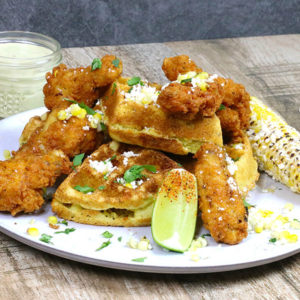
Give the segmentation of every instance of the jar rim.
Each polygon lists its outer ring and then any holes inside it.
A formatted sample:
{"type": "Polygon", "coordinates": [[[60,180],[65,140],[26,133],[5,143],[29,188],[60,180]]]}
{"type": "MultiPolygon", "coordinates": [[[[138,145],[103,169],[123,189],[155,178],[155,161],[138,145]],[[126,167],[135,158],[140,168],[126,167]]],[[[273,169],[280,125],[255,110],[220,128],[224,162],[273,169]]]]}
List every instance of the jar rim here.
{"type": "Polygon", "coordinates": [[[42,59],[43,61],[51,59],[56,56],[60,54],[61,50],[61,46],[59,42],[53,38],[49,36],[43,34],[27,31],[0,31],[0,43],[6,43],[10,42],[14,43],[18,42],[22,43],[39,45],[43,47],[47,48],[52,51],[50,54],[32,58],[14,58],[0,55],[0,60],[5,58],[5,61],[11,65],[11,63],[21,61],[30,63],[31,62],[39,63],[37,62],[42,59]]]}

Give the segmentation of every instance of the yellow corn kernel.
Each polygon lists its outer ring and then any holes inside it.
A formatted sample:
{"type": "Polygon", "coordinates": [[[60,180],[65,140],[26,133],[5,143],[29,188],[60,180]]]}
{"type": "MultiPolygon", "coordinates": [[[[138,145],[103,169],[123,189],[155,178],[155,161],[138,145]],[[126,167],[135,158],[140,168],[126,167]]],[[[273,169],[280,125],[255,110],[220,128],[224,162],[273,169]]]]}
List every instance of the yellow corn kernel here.
{"type": "Polygon", "coordinates": [[[201,82],[199,86],[202,91],[206,91],[208,86],[209,85],[205,82],[201,82]]]}
{"type": "Polygon", "coordinates": [[[293,243],[298,241],[298,236],[295,234],[290,234],[288,238],[287,237],[287,241],[290,243],[293,243]]]}
{"type": "Polygon", "coordinates": [[[54,77],[56,77],[58,72],[58,71],[57,69],[54,73],[54,77]]]}
{"type": "Polygon", "coordinates": [[[200,258],[198,254],[196,253],[192,253],[191,256],[191,260],[197,262],[201,259],[200,258]]]}
{"type": "Polygon", "coordinates": [[[185,73],[187,74],[179,74],[177,78],[177,81],[181,82],[183,80],[195,77],[196,76],[196,72],[192,71],[189,72],[185,73]]]}
{"type": "Polygon", "coordinates": [[[48,223],[54,225],[58,223],[58,221],[56,217],[54,216],[49,216],[48,219],[48,223]]]}
{"type": "Polygon", "coordinates": [[[291,203],[286,203],[284,207],[284,209],[288,211],[292,211],[294,209],[294,205],[291,203]]]}
{"type": "Polygon", "coordinates": [[[67,114],[65,110],[60,110],[57,115],[57,118],[60,120],[65,120],[67,118],[67,114]]]}
{"type": "Polygon", "coordinates": [[[290,227],[293,229],[300,229],[300,222],[297,220],[293,220],[292,222],[291,220],[290,227]]]}
{"type": "Polygon", "coordinates": [[[263,210],[259,209],[258,212],[263,218],[266,218],[272,215],[273,214],[275,213],[269,210],[263,210]]]}
{"type": "Polygon", "coordinates": [[[288,125],[278,114],[268,107],[261,101],[255,97],[251,97],[250,105],[251,111],[250,129],[247,132],[252,147],[253,153],[258,162],[259,168],[273,177],[277,180],[291,188],[292,191],[300,193],[299,169],[298,164],[300,158],[300,152],[298,151],[300,143],[300,133],[294,128],[288,125]]]}
{"type": "Polygon", "coordinates": [[[124,186],[132,189],[133,188],[131,184],[132,183],[126,183],[124,186]]]}
{"type": "Polygon", "coordinates": [[[284,224],[288,222],[289,222],[289,218],[287,217],[281,216],[283,215],[278,215],[275,220],[279,220],[280,221],[284,224]]]}
{"type": "Polygon", "coordinates": [[[196,78],[203,79],[208,79],[209,75],[207,72],[203,72],[199,73],[196,77],[196,78]]]}
{"type": "Polygon", "coordinates": [[[4,159],[7,160],[11,159],[12,155],[11,157],[11,152],[8,150],[4,150],[3,153],[4,159]]]}
{"type": "Polygon", "coordinates": [[[27,234],[33,237],[35,237],[39,236],[39,230],[37,228],[31,227],[27,229],[27,234]]]}
{"type": "Polygon", "coordinates": [[[255,226],[254,231],[257,233],[261,233],[263,231],[263,227],[261,226],[255,226]]]}
{"type": "Polygon", "coordinates": [[[93,116],[96,120],[101,121],[102,119],[102,115],[99,113],[94,114],[93,116]]]}
{"type": "Polygon", "coordinates": [[[148,250],[149,242],[149,240],[143,239],[139,242],[138,241],[137,249],[144,251],[148,250]]]}
{"type": "Polygon", "coordinates": [[[130,248],[137,249],[138,243],[138,241],[132,237],[131,237],[127,243],[127,244],[130,248]]]}

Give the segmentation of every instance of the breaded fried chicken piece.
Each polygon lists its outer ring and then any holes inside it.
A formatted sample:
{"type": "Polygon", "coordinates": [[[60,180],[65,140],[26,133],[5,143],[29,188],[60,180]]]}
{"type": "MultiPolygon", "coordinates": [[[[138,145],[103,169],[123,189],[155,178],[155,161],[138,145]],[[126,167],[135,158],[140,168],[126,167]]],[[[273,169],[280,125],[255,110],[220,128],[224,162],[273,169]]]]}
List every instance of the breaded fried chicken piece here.
{"type": "Polygon", "coordinates": [[[163,89],[158,97],[157,102],[165,111],[173,115],[178,118],[182,119],[193,120],[197,118],[213,116],[219,107],[222,102],[223,96],[222,89],[220,85],[215,83],[211,83],[205,91],[202,90],[198,87],[192,87],[189,85],[184,85],[177,82],[173,82],[163,89]]]}
{"type": "Polygon", "coordinates": [[[198,183],[199,207],[202,213],[202,218],[205,228],[207,228],[216,242],[222,242],[228,244],[236,244],[242,241],[247,235],[247,215],[246,208],[244,207],[242,198],[237,185],[230,173],[226,160],[226,153],[224,149],[212,143],[203,144],[195,156],[197,160],[195,168],[195,174],[198,183]]]}
{"type": "Polygon", "coordinates": [[[171,81],[172,81],[176,80],[179,74],[184,74],[190,71],[194,71],[198,73],[203,71],[202,70],[202,69],[197,67],[197,65],[186,55],[181,55],[173,57],[165,58],[163,62],[162,69],[164,72],[166,77],[171,81]]]}
{"type": "Polygon", "coordinates": [[[20,159],[16,158],[6,161],[0,162],[0,211],[10,211],[13,216],[22,211],[26,213],[32,212],[39,209],[44,202],[42,189],[53,185],[57,177],[63,174],[68,174],[70,171],[70,166],[71,164],[67,156],[61,151],[54,150],[44,155],[29,155],[20,159]]]}
{"type": "MultiPolygon", "coordinates": [[[[210,98],[206,98],[205,105],[194,94],[193,90],[188,90],[184,82],[185,87],[179,87],[179,85],[167,87],[162,91],[160,98],[160,105],[165,109],[179,118],[191,119],[203,116],[209,116],[215,111],[220,119],[223,133],[223,137],[225,142],[237,143],[242,141],[243,135],[243,130],[249,129],[250,113],[250,96],[246,91],[243,85],[235,83],[233,80],[220,77],[214,75],[213,83],[209,82],[207,92],[213,94],[210,98]],[[218,111],[218,104],[223,104],[222,109],[218,111]],[[212,85],[215,84],[219,86],[216,90],[212,85]],[[223,97],[221,103],[219,97],[223,97]],[[218,93],[213,93],[218,90],[218,93]]],[[[165,58],[162,68],[167,78],[172,81],[177,80],[179,74],[182,75],[192,71],[198,73],[203,71],[186,55],[175,56],[176,57],[165,58]]]]}
{"type": "Polygon", "coordinates": [[[79,102],[83,102],[87,105],[91,107],[95,104],[95,100],[99,98],[104,90],[100,89],[110,84],[119,77],[122,72],[122,64],[121,60],[117,60],[116,56],[112,55],[105,55],[101,60],[101,67],[94,70],[89,66],[85,68],[81,67],[80,68],[68,69],[63,63],[53,69],[53,71],[46,74],[46,78],[47,82],[44,87],[43,90],[45,97],[45,106],[50,110],[56,107],[65,107],[71,104],[64,100],[64,98],[68,98],[79,102]]]}
{"type": "Polygon", "coordinates": [[[245,89],[243,85],[236,83],[230,79],[226,79],[219,77],[215,79],[219,83],[224,86],[224,96],[222,104],[225,106],[225,109],[218,111],[217,115],[220,119],[223,132],[224,140],[234,142],[241,142],[243,135],[242,131],[248,129],[250,124],[250,96],[245,89]]]}
{"type": "MultiPolygon", "coordinates": [[[[17,151],[13,153],[15,157],[26,156],[32,154],[44,154],[52,150],[61,150],[70,158],[80,153],[90,153],[96,149],[102,142],[104,136],[102,132],[97,132],[97,129],[90,128],[87,118],[81,119],[76,117],[72,117],[68,120],[64,121],[58,120],[57,116],[59,109],[54,109],[48,115],[45,121],[42,121],[40,126],[33,131],[24,145],[17,151]],[[89,130],[84,130],[88,125],[89,130]]],[[[33,120],[36,123],[36,116],[33,120]]]]}

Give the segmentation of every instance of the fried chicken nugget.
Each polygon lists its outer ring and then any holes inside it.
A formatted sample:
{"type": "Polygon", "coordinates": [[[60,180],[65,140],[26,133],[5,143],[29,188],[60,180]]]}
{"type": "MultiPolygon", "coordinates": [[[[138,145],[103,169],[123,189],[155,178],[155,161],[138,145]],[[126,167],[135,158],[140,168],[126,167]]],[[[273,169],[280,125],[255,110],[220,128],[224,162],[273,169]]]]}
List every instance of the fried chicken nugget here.
{"type": "Polygon", "coordinates": [[[173,57],[165,58],[163,62],[162,69],[164,72],[166,77],[171,81],[172,81],[176,80],[179,74],[184,74],[190,71],[194,71],[198,73],[203,71],[202,70],[202,69],[197,67],[197,65],[186,55],[181,55],[173,57]]]}
{"type": "Polygon", "coordinates": [[[0,161],[0,211],[10,211],[13,216],[22,211],[26,213],[32,212],[40,208],[44,202],[42,189],[53,185],[57,177],[63,174],[68,174],[70,171],[70,166],[71,164],[67,156],[61,151],[54,150],[44,155],[29,155],[20,159],[16,158],[6,161],[0,161]]]}
{"type": "Polygon", "coordinates": [[[228,244],[237,244],[247,237],[247,212],[237,185],[230,173],[226,160],[226,153],[224,149],[212,143],[203,144],[195,156],[197,160],[195,168],[195,174],[198,183],[199,207],[202,213],[202,218],[205,228],[207,228],[216,242],[222,242],[228,244]]]}
{"type": "Polygon", "coordinates": [[[211,83],[205,91],[202,90],[198,87],[192,87],[188,85],[183,85],[177,82],[173,82],[163,89],[158,97],[157,102],[165,111],[173,115],[178,118],[182,119],[191,120],[202,117],[206,117],[213,116],[216,111],[220,106],[222,102],[223,98],[223,93],[221,85],[215,83],[211,83]]]}
{"type": "Polygon", "coordinates": [[[63,63],[53,69],[53,71],[46,74],[46,78],[47,82],[44,87],[43,90],[45,97],[45,106],[50,110],[56,107],[65,107],[71,104],[64,100],[64,98],[68,98],[79,102],[83,102],[88,106],[92,107],[97,99],[100,97],[103,92],[102,88],[110,84],[119,77],[122,72],[122,62],[113,55],[105,55],[101,60],[101,67],[94,70],[89,66],[85,68],[81,67],[80,68],[68,69],[63,63]]]}
{"type": "MultiPolygon", "coordinates": [[[[41,125],[32,133],[25,144],[23,144],[19,150],[12,153],[16,157],[22,157],[32,154],[44,154],[53,150],[61,150],[70,158],[80,153],[90,153],[100,146],[104,137],[103,132],[97,132],[97,129],[89,128],[89,130],[84,130],[88,125],[88,118],[81,119],[76,117],[72,117],[66,121],[57,120],[57,116],[59,109],[55,109],[49,113],[45,121],[42,121],[41,125]]],[[[36,122],[36,118],[32,119],[36,122]]]]}
{"type": "Polygon", "coordinates": [[[225,109],[217,111],[217,115],[220,119],[223,132],[224,140],[227,141],[236,142],[236,143],[241,141],[243,136],[243,130],[248,130],[250,123],[250,95],[245,89],[243,85],[234,82],[233,80],[220,77],[216,78],[216,80],[219,83],[224,87],[224,96],[222,104],[224,105],[225,109]]]}

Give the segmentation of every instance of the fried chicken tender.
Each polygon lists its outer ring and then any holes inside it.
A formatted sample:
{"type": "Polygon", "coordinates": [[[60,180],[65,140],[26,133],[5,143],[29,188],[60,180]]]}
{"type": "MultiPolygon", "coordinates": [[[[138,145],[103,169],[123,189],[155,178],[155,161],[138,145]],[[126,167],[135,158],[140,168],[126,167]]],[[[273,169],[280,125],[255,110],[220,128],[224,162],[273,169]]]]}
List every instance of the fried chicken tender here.
{"type": "Polygon", "coordinates": [[[180,55],[173,57],[165,58],[163,62],[162,69],[164,72],[166,77],[171,81],[175,81],[177,78],[179,74],[184,74],[190,71],[194,71],[198,73],[202,72],[202,69],[198,67],[197,66],[187,55],[180,55]]]}
{"type": "Polygon", "coordinates": [[[54,150],[44,155],[29,155],[20,159],[16,158],[6,161],[0,162],[0,211],[10,211],[13,216],[20,212],[29,213],[39,209],[44,202],[43,195],[43,188],[53,185],[57,177],[63,174],[68,174],[70,171],[70,166],[71,164],[67,156],[61,151],[54,150]]]}
{"type": "MultiPolygon", "coordinates": [[[[243,85],[234,82],[233,80],[220,77],[215,77],[212,84],[218,85],[218,88],[213,87],[211,82],[209,83],[205,101],[196,96],[192,89],[188,90],[186,86],[182,87],[171,84],[163,90],[158,100],[163,108],[179,118],[191,119],[203,116],[209,116],[216,112],[218,117],[220,118],[224,141],[237,143],[242,141],[243,135],[243,131],[249,129],[250,113],[250,96],[246,91],[243,85]],[[225,109],[219,110],[217,105],[222,103],[225,109]]],[[[163,64],[162,68],[167,78],[172,81],[176,80],[179,74],[185,74],[191,71],[198,73],[203,71],[187,56],[185,55],[175,56],[176,57],[165,58],[163,64]]]]}
{"type": "Polygon", "coordinates": [[[64,100],[65,97],[75,101],[82,102],[91,107],[94,105],[96,100],[99,99],[103,92],[103,87],[106,87],[119,77],[122,72],[122,62],[119,60],[113,64],[117,59],[115,55],[105,55],[101,60],[102,63],[101,68],[97,68],[93,72],[91,66],[85,68],[81,67],[80,68],[68,69],[63,63],[53,69],[53,71],[46,74],[46,78],[47,82],[44,87],[43,90],[45,97],[45,106],[50,110],[56,107],[67,107],[70,103],[64,100]]]}
{"type": "MultiPolygon", "coordinates": [[[[13,153],[14,157],[19,157],[34,154],[44,154],[53,150],[61,150],[70,158],[80,153],[90,153],[96,149],[100,144],[101,146],[104,137],[103,132],[99,132],[95,129],[91,128],[88,131],[83,129],[88,126],[88,122],[87,118],[81,119],[73,117],[66,121],[62,121],[57,119],[58,108],[47,114],[49,115],[45,121],[42,121],[42,125],[37,128],[30,136],[25,144],[23,144],[19,150],[13,153]]],[[[31,120],[37,121],[35,118],[31,120]]]]}
{"type": "Polygon", "coordinates": [[[202,213],[202,218],[205,228],[207,228],[216,242],[222,242],[228,244],[237,244],[247,237],[247,212],[237,185],[230,173],[229,169],[226,162],[226,153],[224,149],[212,143],[203,144],[195,156],[197,160],[195,167],[195,174],[198,183],[199,207],[202,213]]]}
{"type": "Polygon", "coordinates": [[[243,85],[236,83],[230,79],[226,79],[219,77],[215,80],[219,83],[224,86],[224,96],[222,104],[225,106],[225,109],[217,111],[217,115],[220,119],[221,124],[223,132],[224,140],[230,142],[238,142],[242,141],[243,134],[243,130],[248,130],[250,123],[250,96],[245,89],[243,85]]]}
{"type": "Polygon", "coordinates": [[[170,113],[176,117],[181,119],[192,120],[197,118],[213,116],[215,112],[218,110],[223,99],[223,91],[221,85],[214,83],[214,82],[209,85],[206,91],[201,90],[199,87],[192,87],[188,85],[184,85],[177,82],[173,82],[166,87],[162,91],[158,97],[157,102],[166,112],[170,113]]]}

